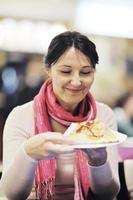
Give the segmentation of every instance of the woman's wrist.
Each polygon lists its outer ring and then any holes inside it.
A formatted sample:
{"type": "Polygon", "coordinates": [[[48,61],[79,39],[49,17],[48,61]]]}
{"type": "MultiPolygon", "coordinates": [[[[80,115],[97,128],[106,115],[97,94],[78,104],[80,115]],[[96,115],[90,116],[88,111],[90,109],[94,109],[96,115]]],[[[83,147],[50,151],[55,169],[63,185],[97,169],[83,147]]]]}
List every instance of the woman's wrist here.
{"type": "Polygon", "coordinates": [[[107,160],[92,160],[88,159],[88,163],[90,166],[94,166],[97,167],[105,164],[107,160]]]}
{"type": "Polygon", "coordinates": [[[100,166],[105,164],[107,160],[107,153],[106,148],[99,148],[95,149],[86,149],[85,152],[87,155],[88,160],[88,164],[92,166],[100,166]]]}

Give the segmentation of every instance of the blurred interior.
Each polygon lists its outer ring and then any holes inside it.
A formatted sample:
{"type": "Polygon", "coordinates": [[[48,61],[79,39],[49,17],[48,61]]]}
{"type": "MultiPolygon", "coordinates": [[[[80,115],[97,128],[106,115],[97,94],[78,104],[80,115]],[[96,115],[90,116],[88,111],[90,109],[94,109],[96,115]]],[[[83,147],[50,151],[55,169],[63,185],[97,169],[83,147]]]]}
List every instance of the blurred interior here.
{"type": "Polygon", "coordinates": [[[98,65],[94,84],[92,88],[92,92],[97,100],[103,101],[112,107],[114,107],[116,100],[125,92],[133,90],[133,28],[132,24],[133,14],[133,0],[112,0],[108,1],[104,0],[99,1],[97,0],[90,1],[86,0],[40,0],[36,1],[28,0],[1,0],[0,3],[0,161],[2,161],[2,134],[5,121],[9,113],[15,106],[20,105],[28,101],[32,100],[39,90],[40,86],[45,81],[46,76],[43,64],[43,59],[50,41],[55,35],[66,30],[75,30],[80,31],[88,36],[96,45],[100,60],[98,65]]]}

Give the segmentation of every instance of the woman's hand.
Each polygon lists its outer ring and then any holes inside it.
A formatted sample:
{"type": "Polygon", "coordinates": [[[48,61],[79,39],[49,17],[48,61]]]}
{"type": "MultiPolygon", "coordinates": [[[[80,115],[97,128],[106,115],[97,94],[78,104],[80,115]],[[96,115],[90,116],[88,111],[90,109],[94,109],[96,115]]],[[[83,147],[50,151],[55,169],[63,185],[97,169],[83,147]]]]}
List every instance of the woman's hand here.
{"type": "Polygon", "coordinates": [[[34,159],[39,160],[44,159],[48,159],[55,156],[60,153],[64,153],[72,151],[74,151],[74,149],[70,146],[68,145],[73,144],[73,141],[67,138],[60,133],[54,132],[46,132],[48,133],[44,133],[36,135],[28,139],[24,145],[25,150],[28,155],[34,159]]]}
{"type": "Polygon", "coordinates": [[[97,148],[93,149],[86,149],[82,150],[87,154],[88,159],[88,163],[93,166],[99,166],[104,164],[107,160],[107,153],[106,148],[97,148]]]}

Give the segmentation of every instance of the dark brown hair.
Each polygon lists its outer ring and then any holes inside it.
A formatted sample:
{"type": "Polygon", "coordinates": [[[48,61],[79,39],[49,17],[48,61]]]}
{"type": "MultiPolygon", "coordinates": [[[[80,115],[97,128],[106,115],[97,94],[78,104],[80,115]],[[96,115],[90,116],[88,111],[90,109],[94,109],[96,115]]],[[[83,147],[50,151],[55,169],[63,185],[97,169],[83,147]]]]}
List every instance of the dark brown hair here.
{"type": "Polygon", "coordinates": [[[95,44],[91,41],[84,35],[78,32],[72,31],[74,32],[68,31],[66,31],[54,37],[51,42],[48,48],[48,51],[46,56],[45,57],[44,62],[48,67],[52,66],[50,65],[57,62],[57,61],[64,52],[68,49],[73,46],[75,48],[79,50],[88,57],[91,61],[94,68],[95,68],[95,66],[98,62],[99,58],[97,53],[95,44]]]}

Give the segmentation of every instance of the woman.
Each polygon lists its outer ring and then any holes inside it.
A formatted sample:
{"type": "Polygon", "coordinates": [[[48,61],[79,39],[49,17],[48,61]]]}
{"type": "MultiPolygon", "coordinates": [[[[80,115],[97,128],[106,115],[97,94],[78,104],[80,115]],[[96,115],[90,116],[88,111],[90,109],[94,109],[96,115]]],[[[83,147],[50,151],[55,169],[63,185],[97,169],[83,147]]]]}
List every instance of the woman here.
{"type": "Polygon", "coordinates": [[[29,199],[39,199],[43,200],[47,199],[64,200],[80,200],[93,198],[110,200],[115,198],[119,190],[119,185],[118,170],[116,154],[111,157],[112,148],[106,150],[106,148],[90,149],[86,149],[84,153],[82,150],[74,150],[72,147],[73,141],[64,137],[63,134],[68,127],[72,122],[76,122],[98,118],[104,121],[111,129],[116,129],[116,124],[114,119],[112,110],[107,106],[101,103],[95,101],[89,91],[94,80],[95,66],[98,62],[98,57],[94,43],[90,41],[87,37],[77,32],[68,32],[57,35],[51,42],[45,60],[45,65],[49,78],[44,84],[38,94],[33,101],[17,107],[11,112],[6,122],[4,130],[3,169],[4,167],[1,185],[2,189],[7,197],[12,200],[29,199]]]}

